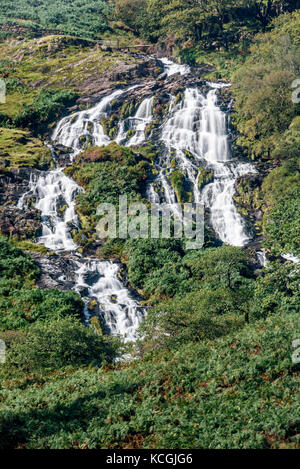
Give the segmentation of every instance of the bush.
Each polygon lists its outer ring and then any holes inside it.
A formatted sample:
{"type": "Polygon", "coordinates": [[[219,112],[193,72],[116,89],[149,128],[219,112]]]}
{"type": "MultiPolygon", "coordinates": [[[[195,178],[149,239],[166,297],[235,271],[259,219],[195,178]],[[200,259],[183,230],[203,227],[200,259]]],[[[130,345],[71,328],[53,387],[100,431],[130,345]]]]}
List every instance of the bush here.
{"type": "Polygon", "coordinates": [[[65,110],[65,108],[71,106],[74,102],[78,95],[74,92],[70,90],[57,90],[43,89],[35,99],[32,105],[24,105],[19,115],[15,119],[14,123],[17,127],[30,128],[33,132],[38,133],[45,131],[49,123],[56,121],[65,110]]]}
{"type": "Polygon", "coordinates": [[[12,366],[21,371],[28,372],[41,372],[44,370],[55,370],[69,366],[77,367],[94,363],[98,366],[105,361],[109,363],[113,361],[117,353],[116,343],[112,340],[104,337],[96,335],[92,328],[87,328],[75,319],[69,318],[51,320],[48,324],[33,325],[26,335],[13,342],[8,352],[8,365],[12,366]]]}
{"type": "Polygon", "coordinates": [[[82,301],[76,292],[65,292],[54,290],[43,290],[35,288],[29,290],[22,288],[22,289],[9,292],[9,296],[0,296],[0,330],[10,329],[11,330],[27,328],[34,323],[47,323],[50,321],[68,316],[75,318],[81,316],[83,305],[82,301]]]}

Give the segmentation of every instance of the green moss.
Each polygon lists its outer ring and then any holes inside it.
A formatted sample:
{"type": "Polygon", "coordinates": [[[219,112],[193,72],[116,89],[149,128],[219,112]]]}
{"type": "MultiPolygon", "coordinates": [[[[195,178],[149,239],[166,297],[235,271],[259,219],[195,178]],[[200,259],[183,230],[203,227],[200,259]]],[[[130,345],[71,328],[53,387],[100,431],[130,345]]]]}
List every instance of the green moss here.
{"type": "Polygon", "coordinates": [[[38,139],[32,137],[28,131],[18,130],[14,129],[0,128],[0,165],[8,168],[33,167],[40,169],[47,169],[53,165],[53,163],[50,150],[38,139]]]}
{"type": "Polygon", "coordinates": [[[27,241],[15,241],[16,246],[23,251],[26,251],[37,252],[40,254],[45,254],[45,256],[48,252],[48,249],[44,246],[41,244],[31,243],[33,242],[27,241]]]}
{"type": "Polygon", "coordinates": [[[180,203],[185,203],[192,202],[193,198],[193,195],[191,191],[187,191],[184,187],[185,183],[185,175],[178,170],[175,170],[171,175],[171,183],[173,188],[176,195],[177,201],[180,203]]]}
{"type": "Polygon", "coordinates": [[[125,119],[129,117],[133,116],[139,104],[139,102],[133,101],[127,101],[125,102],[124,102],[121,108],[120,115],[121,119],[125,119]]]}
{"type": "Polygon", "coordinates": [[[206,168],[200,167],[200,172],[198,180],[198,186],[200,191],[206,184],[212,183],[214,176],[213,172],[205,169],[206,168]]]}
{"type": "Polygon", "coordinates": [[[117,114],[112,114],[110,117],[106,118],[105,117],[101,119],[101,124],[103,128],[104,132],[108,137],[112,139],[116,136],[118,129],[118,117],[115,115],[117,114]]]}
{"type": "Polygon", "coordinates": [[[128,139],[132,137],[136,134],[136,130],[135,129],[131,129],[127,131],[126,135],[128,139]]]}

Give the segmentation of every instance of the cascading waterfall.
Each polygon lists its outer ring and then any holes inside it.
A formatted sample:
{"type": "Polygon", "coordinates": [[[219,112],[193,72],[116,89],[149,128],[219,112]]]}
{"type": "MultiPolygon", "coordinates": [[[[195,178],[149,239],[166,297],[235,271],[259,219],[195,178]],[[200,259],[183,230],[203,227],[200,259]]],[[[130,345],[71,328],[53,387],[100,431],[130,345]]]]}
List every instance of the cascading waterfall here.
{"type": "MultiPolygon", "coordinates": [[[[189,87],[185,90],[183,100],[177,104],[174,96],[170,96],[169,116],[161,128],[160,140],[164,148],[157,166],[158,174],[154,183],[149,184],[147,193],[150,201],[154,203],[166,202],[172,204],[177,202],[175,191],[170,181],[174,166],[183,173],[192,191],[194,201],[205,205],[210,211],[211,223],[215,231],[222,241],[237,246],[244,246],[249,239],[245,231],[245,225],[234,204],[233,199],[236,177],[256,171],[250,164],[233,161],[231,157],[226,115],[217,105],[217,88],[227,85],[208,83],[210,88],[206,96],[196,88],[189,87]],[[200,179],[203,168],[213,173],[213,181],[202,189],[200,179]],[[163,190],[155,191],[158,184],[163,190]]],[[[18,204],[19,208],[25,207],[27,198],[32,196],[36,199],[35,206],[42,213],[43,232],[38,242],[57,252],[72,254],[77,281],[73,288],[82,294],[86,307],[84,311],[86,322],[90,319],[89,305],[91,300],[95,300],[99,308],[99,313],[111,334],[123,336],[126,341],[133,341],[136,337],[136,331],[144,316],[144,311],[118,278],[119,267],[114,263],[83,257],[77,252],[77,247],[72,238],[72,229],[78,228],[78,221],[75,209],[75,198],[83,190],[76,183],[65,175],[62,167],[52,171],[35,173],[31,175],[29,192],[23,195],[18,204]]],[[[110,115],[112,102],[137,86],[125,90],[117,90],[105,97],[95,106],[89,110],[77,112],[62,119],[57,125],[52,137],[53,143],[59,143],[71,149],[70,160],[90,144],[100,146],[107,145],[112,141],[105,133],[100,120],[110,115]]],[[[153,119],[153,96],[148,96],[140,104],[135,114],[119,122],[119,131],[115,141],[120,144],[128,146],[141,145],[146,139],[146,129],[153,119]]],[[[183,75],[191,72],[190,67],[175,64],[167,59],[162,59],[168,77],[178,73],[183,75]]]]}
{"type": "Polygon", "coordinates": [[[123,90],[116,90],[111,94],[102,99],[96,106],[88,110],[77,112],[62,119],[57,125],[52,137],[52,141],[73,149],[72,157],[76,156],[89,142],[96,146],[108,145],[111,141],[109,137],[105,133],[101,123],[101,119],[107,116],[110,109],[111,102],[119,97],[127,91],[123,90]]]}
{"type": "Polygon", "coordinates": [[[138,109],[134,117],[130,117],[125,121],[121,121],[118,134],[115,140],[119,145],[124,145],[129,147],[134,146],[141,145],[146,139],[146,129],[147,125],[151,123],[153,118],[153,97],[151,97],[144,99],[138,108],[138,109]],[[128,131],[133,131],[134,135],[130,138],[128,142],[128,131]]]}
{"type": "Polygon", "coordinates": [[[164,70],[168,77],[173,75],[176,74],[184,75],[190,73],[191,70],[189,66],[175,63],[169,59],[165,57],[160,59],[164,66],[164,70]]]}
{"type": "MultiPolygon", "coordinates": [[[[235,182],[237,177],[250,173],[254,173],[255,169],[250,164],[230,161],[231,158],[226,119],[226,115],[217,105],[217,96],[216,89],[222,85],[209,84],[212,88],[205,98],[197,88],[186,88],[182,102],[174,105],[170,112],[170,117],[163,127],[161,139],[167,150],[160,163],[158,179],[163,186],[165,199],[168,203],[176,203],[176,197],[172,186],[169,181],[172,172],[171,165],[172,158],[175,158],[177,167],[186,177],[193,189],[194,202],[198,203],[202,202],[211,212],[211,224],[217,234],[222,241],[235,246],[244,246],[249,239],[245,231],[244,222],[234,205],[233,198],[235,191],[235,182]],[[214,174],[213,182],[205,186],[203,190],[199,187],[199,179],[201,175],[201,165],[214,174]]],[[[153,199],[154,189],[149,189],[148,194],[153,199]]]]}
{"type": "MultiPolygon", "coordinates": [[[[77,279],[73,289],[82,294],[85,305],[84,313],[87,324],[90,320],[89,306],[91,300],[97,300],[100,315],[105,322],[108,330],[113,335],[121,335],[127,343],[135,340],[138,327],[144,317],[144,311],[118,278],[119,266],[110,262],[84,258],[76,251],[78,247],[72,239],[71,229],[78,227],[78,219],[75,209],[75,198],[83,189],[65,175],[62,167],[51,171],[31,174],[29,191],[20,198],[18,208],[24,208],[29,197],[35,199],[35,208],[41,211],[42,229],[42,235],[37,241],[53,251],[63,253],[69,252],[75,254],[78,259],[74,259],[74,267],[77,279]]],[[[84,114],[77,112],[75,121],[71,122],[68,117],[59,122],[51,139],[57,141],[75,150],[73,155],[80,151],[78,143],[82,132],[85,134],[87,127],[87,122],[96,121],[98,116],[106,109],[109,102],[116,98],[117,94],[116,92],[105,98],[93,109],[84,114]]],[[[103,138],[102,126],[95,123],[93,135],[96,144],[107,144],[107,140],[103,138]]]]}
{"type": "MultiPolygon", "coordinates": [[[[77,247],[73,240],[70,232],[71,226],[78,227],[78,219],[75,210],[75,197],[82,189],[72,180],[65,175],[60,167],[52,171],[31,175],[29,193],[26,194],[36,198],[35,208],[41,211],[42,227],[42,235],[38,240],[39,243],[44,245],[49,249],[55,251],[76,251],[77,247]]],[[[23,208],[25,204],[26,198],[22,197],[18,204],[18,208],[23,208]]]]}
{"type": "Polygon", "coordinates": [[[91,299],[97,301],[101,314],[102,318],[105,323],[109,333],[115,336],[118,335],[122,336],[126,342],[131,342],[136,340],[136,332],[144,317],[144,311],[131,296],[118,277],[119,266],[107,261],[101,261],[90,259],[83,259],[82,262],[77,262],[78,268],[76,272],[77,278],[76,291],[81,292],[87,289],[86,304],[84,312],[87,323],[89,323],[90,315],[88,305],[91,299]]]}

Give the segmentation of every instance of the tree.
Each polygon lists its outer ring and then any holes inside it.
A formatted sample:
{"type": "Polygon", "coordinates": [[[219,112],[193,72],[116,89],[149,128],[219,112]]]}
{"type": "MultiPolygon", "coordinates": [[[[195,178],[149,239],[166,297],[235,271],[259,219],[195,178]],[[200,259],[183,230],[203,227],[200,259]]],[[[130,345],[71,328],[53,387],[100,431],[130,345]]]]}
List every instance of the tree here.
{"type": "Polygon", "coordinates": [[[11,348],[8,352],[8,365],[12,366],[20,370],[27,372],[38,372],[55,370],[69,366],[75,367],[93,364],[100,365],[105,361],[112,362],[117,354],[117,348],[116,343],[112,339],[96,335],[93,329],[83,326],[78,320],[70,318],[64,318],[66,319],[54,320],[46,325],[33,325],[25,336],[12,343],[11,348]]]}

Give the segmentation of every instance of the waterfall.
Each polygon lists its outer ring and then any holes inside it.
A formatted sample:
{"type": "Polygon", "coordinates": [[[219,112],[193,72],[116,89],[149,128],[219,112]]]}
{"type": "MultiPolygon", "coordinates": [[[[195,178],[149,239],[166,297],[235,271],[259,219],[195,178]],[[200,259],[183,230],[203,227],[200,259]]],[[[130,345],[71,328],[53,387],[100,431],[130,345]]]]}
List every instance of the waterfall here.
{"type": "Polygon", "coordinates": [[[151,123],[153,118],[153,97],[151,97],[144,99],[138,108],[137,112],[133,117],[129,117],[124,121],[119,122],[119,131],[117,136],[115,140],[119,145],[124,145],[129,147],[134,146],[141,145],[146,139],[146,133],[145,133],[147,125],[151,123]],[[134,131],[134,135],[128,141],[127,131],[134,131]]]}
{"type": "Polygon", "coordinates": [[[166,72],[168,77],[169,77],[175,74],[185,75],[186,74],[190,73],[191,70],[189,66],[175,63],[167,58],[165,57],[160,59],[164,66],[165,74],[166,72]]]}
{"type": "Polygon", "coordinates": [[[52,141],[73,149],[73,153],[72,157],[76,156],[88,143],[98,146],[108,145],[111,141],[109,137],[105,135],[104,130],[101,124],[101,119],[108,116],[111,103],[120,96],[125,93],[125,90],[117,90],[103,99],[94,107],[88,110],[77,112],[62,119],[58,124],[55,129],[52,137],[52,141]]]}
{"type": "Polygon", "coordinates": [[[87,323],[89,322],[90,316],[88,304],[91,300],[96,300],[104,321],[109,333],[115,336],[120,335],[124,338],[126,342],[133,342],[136,338],[136,332],[144,316],[143,308],[137,306],[137,302],[134,300],[118,278],[119,267],[115,264],[108,262],[89,259],[83,259],[83,263],[78,262],[76,291],[80,292],[87,288],[88,295],[86,298],[86,304],[84,312],[87,323]]]}
{"type": "MultiPolygon", "coordinates": [[[[238,176],[256,172],[253,166],[247,163],[242,163],[231,161],[231,157],[226,118],[226,114],[217,106],[217,91],[222,85],[209,84],[211,88],[206,97],[196,88],[186,88],[182,102],[172,106],[170,110],[170,117],[163,126],[161,141],[165,144],[166,151],[158,165],[159,171],[158,179],[164,190],[164,197],[166,202],[173,203],[177,200],[169,179],[173,170],[170,166],[173,158],[176,162],[176,166],[185,176],[192,188],[194,198],[194,202],[204,204],[211,212],[210,220],[211,224],[217,234],[222,241],[235,246],[244,246],[250,238],[245,231],[244,221],[238,212],[234,204],[233,198],[235,191],[235,182],[238,176]],[[203,190],[199,187],[199,179],[204,168],[212,172],[214,176],[213,182],[205,186],[203,190]]],[[[154,192],[152,188],[147,192],[150,196],[154,192]]]]}
{"type": "MultiPolygon", "coordinates": [[[[156,204],[162,202],[176,204],[177,198],[174,188],[171,183],[172,171],[178,170],[182,173],[195,203],[203,203],[210,213],[210,222],[219,238],[226,243],[242,247],[250,240],[246,233],[244,220],[239,214],[233,202],[236,178],[256,171],[251,164],[232,160],[228,132],[227,116],[218,105],[218,88],[229,85],[208,83],[209,91],[205,94],[195,87],[187,87],[181,102],[177,102],[175,96],[171,96],[168,115],[157,134],[161,145],[159,160],[156,164],[158,174],[155,180],[148,185],[147,194],[150,201],[156,204]],[[201,177],[203,171],[208,171],[213,181],[202,188],[201,177]]],[[[104,321],[109,332],[114,335],[122,335],[126,341],[133,341],[136,337],[136,331],[144,316],[144,311],[124,286],[118,276],[119,266],[110,262],[84,258],[78,252],[72,237],[72,230],[80,228],[75,207],[76,196],[84,190],[65,175],[61,167],[48,172],[33,172],[30,181],[30,190],[20,198],[18,208],[26,207],[27,198],[32,196],[35,200],[35,207],[42,212],[42,235],[37,241],[55,252],[73,254],[76,280],[73,288],[81,294],[85,303],[84,313],[86,322],[90,319],[90,302],[94,300],[98,306],[99,314],[104,321]]],[[[107,145],[112,141],[105,133],[100,120],[111,115],[113,102],[137,86],[125,90],[117,90],[105,97],[95,106],[88,110],[80,111],[64,118],[57,124],[52,137],[53,143],[59,143],[72,149],[71,160],[89,144],[100,146],[107,145]]],[[[115,142],[131,147],[141,145],[146,139],[146,129],[153,119],[153,96],[147,96],[140,104],[135,114],[118,122],[119,130],[115,142]]],[[[182,75],[191,72],[189,67],[175,64],[167,59],[162,59],[168,77],[178,73],[182,75]]]]}
{"type": "MultiPolygon", "coordinates": [[[[70,233],[70,228],[78,226],[78,218],[75,211],[75,197],[82,189],[72,180],[65,175],[60,167],[52,171],[31,175],[29,192],[26,195],[36,198],[35,208],[41,211],[42,229],[42,235],[38,240],[39,243],[44,245],[49,249],[55,251],[74,251],[78,248],[74,242],[70,233]]],[[[24,208],[26,201],[26,197],[22,196],[18,204],[18,208],[24,208]]]]}
{"type": "MultiPolygon", "coordinates": [[[[57,168],[51,171],[31,173],[29,190],[19,199],[18,208],[23,209],[29,197],[35,199],[35,208],[41,211],[42,229],[42,234],[37,241],[53,251],[60,253],[75,253],[78,259],[74,261],[74,265],[76,277],[75,290],[81,293],[85,304],[84,313],[87,324],[90,318],[89,304],[92,299],[97,302],[100,314],[105,323],[108,330],[114,336],[121,335],[127,343],[135,340],[138,327],[144,316],[144,311],[118,278],[119,266],[107,261],[83,258],[77,251],[78,246],[74,243],[71,233],[72,228],[78,228],[78,219],[75,209],[76,197],[83,189],[65,175],[62,168],[57,168]]],[[[109,103],[123,92],[118,91],[105,98],[94,108],[62,119],[58,124],[51,139],[74,149],[73,156],[80,151],[79,141],[82,135],[86,135],[88,123],[94,123],[93,132],[88,131],[97,146],[107,144],[110,140],[104,136],[102,127],[99,123],[99,119],[107,111],[109,103]]]]}

